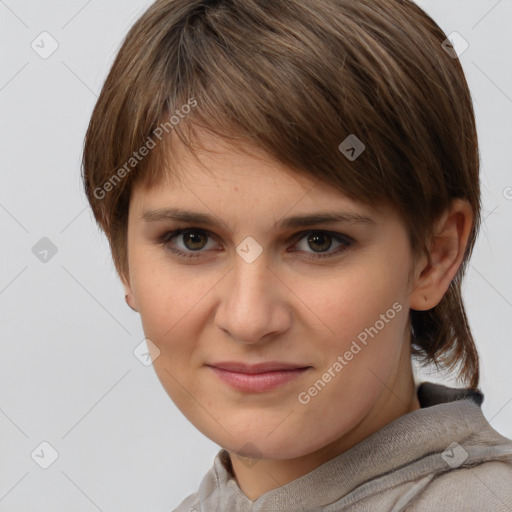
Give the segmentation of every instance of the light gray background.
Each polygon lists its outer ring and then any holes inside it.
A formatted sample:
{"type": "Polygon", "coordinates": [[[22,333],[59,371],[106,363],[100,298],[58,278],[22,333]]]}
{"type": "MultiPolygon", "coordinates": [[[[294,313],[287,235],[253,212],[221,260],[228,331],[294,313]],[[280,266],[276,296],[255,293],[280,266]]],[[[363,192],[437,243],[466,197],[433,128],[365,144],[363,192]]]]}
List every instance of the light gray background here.
{"type": "MultiPolygon", "coordinates": [[[[125,305],[122,287],[115,273],[105,239],[94,224],[81,188],[79,167],[84,134],[100,88],[126,30],[150,3],[142,0],[72,0],[48,1],[0,0],[1,65],[0,70],[1,135],[0,223],[1,227],[0,316],[2,355],[0,362],[0,511],[170,511],[198,486],[219,448],[194,429],[168,398],[150,366],[146,367],[131,353],[144,337],[138,316],[125,305]],[[42,59],[30,46],[42,31],[48,31],[60,46],[48,59],[42,59]],[[43,440],[49,442],[60,455],[45,471],[30,456],[43,440]],[[44,264],[31,251],[42,237],[48,237],[59,251],[44,264]]],[[[423,0],[419,2],[448,34],[457,30],[471,45],[461,58],[474,99],[480,139],[485,223],[466,279],[465,294],[470,320],[480,349],[482,365],[482,388],[486,395],[483,411],[495,429],[512,438],[512,336],[512,245],[511,241],[512,197],[511,147],[512,135],[512,0],[423,0]]]]}

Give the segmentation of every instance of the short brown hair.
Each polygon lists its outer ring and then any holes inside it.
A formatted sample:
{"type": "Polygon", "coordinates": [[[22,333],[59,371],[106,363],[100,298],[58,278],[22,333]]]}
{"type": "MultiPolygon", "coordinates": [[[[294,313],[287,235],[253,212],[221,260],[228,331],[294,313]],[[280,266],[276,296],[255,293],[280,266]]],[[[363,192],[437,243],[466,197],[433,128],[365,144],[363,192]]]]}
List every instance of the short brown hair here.
{"type": "Polygon", "coordinates": [[[468,199],[474,212],[474,223],[463,263],[441,302],[429,311],[410,311],[412,350],[426,362],[433,362],[448,369],[458,368],[458,376],[476,388],[479,380],[478,356],[465,312],[461,292],[461,280],[480,225],[479,155],[475,119],[469,89],[459,60],[441,47],[447,36],[426,13],[409,0],[156,0],[128,32],[105,82],[88,127],[83,154],[83,177],[85,190],[96,219],[108,238],[118,274],[127,276],[126,234],[130,193],[135,182],[151,186],[159,183],[173,162],[170,134],[175,133],[192,150],[195,128],[201,126],[232,142],[246,141],[292,169],[331,184],[350,197],[371,205],[392,204],[406,222],[413,251],[425,250],[434,222],[454,198],[468,199]],[[352,162],[343,155],[338,146],[352,133],[365,144],[365,151],[352,162]],[[193,100],[197,107],[171,126],[171,116],[193,100]],[[144,158],[134,158],[134,153],[151,141],[158,143],[144,158]],[[161,142],[153,135],[166,126],[161,142]]]}

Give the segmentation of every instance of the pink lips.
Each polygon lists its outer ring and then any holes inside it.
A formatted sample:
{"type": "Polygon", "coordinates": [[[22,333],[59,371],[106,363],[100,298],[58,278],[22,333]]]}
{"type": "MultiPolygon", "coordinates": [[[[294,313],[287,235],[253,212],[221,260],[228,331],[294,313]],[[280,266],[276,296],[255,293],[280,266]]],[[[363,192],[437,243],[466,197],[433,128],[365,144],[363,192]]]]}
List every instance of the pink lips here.
{"type": "Polygon", "coordinates": [[[239,390],[250,392],[263,392],[273,389],[290,381],[297,377],[306,371],[309,367],[286,363],[272,362],[249,365],[237,362],[224,362],[208,365],[217,376],[225,383],[239,390]]]}

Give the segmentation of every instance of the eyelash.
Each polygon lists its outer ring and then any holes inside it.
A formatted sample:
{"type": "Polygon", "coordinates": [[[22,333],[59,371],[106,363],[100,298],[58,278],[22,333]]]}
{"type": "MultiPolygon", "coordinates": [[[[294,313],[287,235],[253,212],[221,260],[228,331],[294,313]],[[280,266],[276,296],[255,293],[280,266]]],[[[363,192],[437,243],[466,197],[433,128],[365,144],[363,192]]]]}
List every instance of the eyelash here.
{"type": "MultiPolygon", "coordinates": [[[[311,255],[306,257],[306,259],[322,259],[335,257],[347,249],[351,247],[354,241],[348,236],[323,230],[311,230],[298,233],[293,237],[295,245],[310,234],[321,234],[326,235],[332,239],[343,244],[337,248],[324,253],[310,253],[306,251],[295,250],[290,252],[306,252],[311,255]]],[[[165,233],[158,239],[158,243],[168,250],[180,257],[188,259],[199,257],[206,251],[201,250],[185,252],[171,244],[171,240],[176,237],[189,232],[201,233],[207,236],[209,241],[211,238],[211,233],[203,229],[195,228],[184,228],[165,233]]]]}

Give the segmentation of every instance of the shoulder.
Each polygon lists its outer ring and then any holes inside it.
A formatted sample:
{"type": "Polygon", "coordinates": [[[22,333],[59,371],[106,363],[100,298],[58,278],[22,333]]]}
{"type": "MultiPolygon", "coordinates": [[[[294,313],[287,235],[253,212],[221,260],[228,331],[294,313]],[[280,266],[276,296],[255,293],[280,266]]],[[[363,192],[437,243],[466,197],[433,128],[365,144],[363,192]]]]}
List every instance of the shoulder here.
{"type": "Polygon", "coordinates": [[[512,462],[506,461],[492,460],[473,466],[466,466],[436,475],[420,495],[411,503],[407,510],[422,512],[437,510],[451,510],[455,511],[462,510],[466,512],[510,512],[512,508],[512,462]]]}

